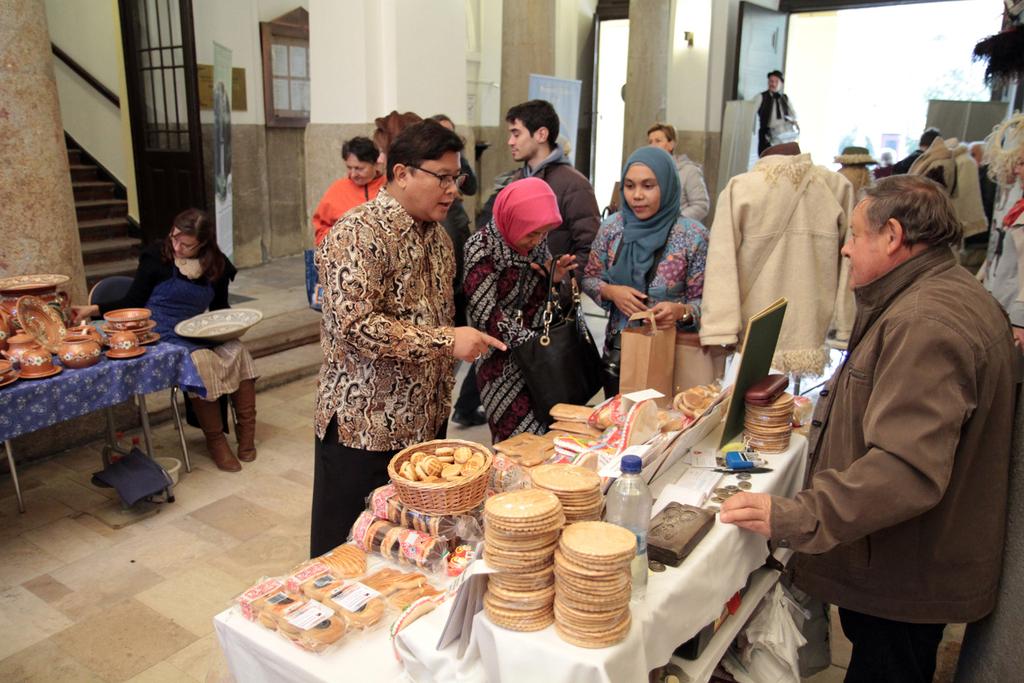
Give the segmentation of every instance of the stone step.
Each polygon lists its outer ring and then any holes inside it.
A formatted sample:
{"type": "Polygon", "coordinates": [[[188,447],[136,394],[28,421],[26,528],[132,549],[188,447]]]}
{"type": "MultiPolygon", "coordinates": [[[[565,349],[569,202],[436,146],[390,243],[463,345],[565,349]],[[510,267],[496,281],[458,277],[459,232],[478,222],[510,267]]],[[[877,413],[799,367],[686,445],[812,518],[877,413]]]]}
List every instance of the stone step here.
{"type": "Polygon", "coordinates": [[[115,182],[98,180],[78,181],[73,180],[72,187],[76,202],[87,200],[110,199],[116,198],[115,194],[116,186],[115,182]]]}
{"type": "Polygon", "coordinates": [[[104,240],[93,240],[81,243],[84,266],[95,265],[109,262],[131,260],[137,260],[142,244],[141,240],[131,237],[118,237],[104,240]]]}
{"type": "Polygon", "coordinates": [[[114,261],[108,261],[90,264],[85,264],[85,272],[87,283],[87,287],[91,288],[95,283],[104,278],[113,275],[123,275],[134,276],[138,266],[138,258],[127,258],[114,261]]]}
{"type": "Polygon", "coordinates": [[[79,222],[95,219],[127,216],[128,200],[108,198],[109,199],[97,199],[78,201],[75,202],[76,214],[79,222]]]}
{"type": "MultiPolygon", "coordinates": [[[[301,309],[265,318],[242,339],[252,355],[256,358],[278,353],[289,348],[319,343],[320,325],[320,314],[310,309],[301,309]]],[[[245,307],[245,303],[240,303],[238,307],[245,307]]]]}
{"type": "Polygon", "coordinates": [[[80,220],[78,224],[80,239],[83,245],[87,242],[128,236],[131,226],[126,216],[117,216],[85,220],[80,220]]]}
{"type": "Polygon", "coordinates": [[[73,182],[98,180],[99,170],[97,166],[90,164],[70,164],[70,171],[73,182]]]}

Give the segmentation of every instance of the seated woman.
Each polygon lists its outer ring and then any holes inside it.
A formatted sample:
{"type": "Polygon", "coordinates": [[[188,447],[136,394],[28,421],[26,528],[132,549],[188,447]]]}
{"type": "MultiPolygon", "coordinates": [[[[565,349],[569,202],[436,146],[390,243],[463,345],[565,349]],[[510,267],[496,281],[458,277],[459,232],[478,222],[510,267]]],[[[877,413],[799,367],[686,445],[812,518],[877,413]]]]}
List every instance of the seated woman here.
{"type": "Polygon", "coordinates": [[[188,209],[177,215],[167,238],[146,248],[141,255],[137,272],[128,292],[122,300],[105,304],[74,307],[75,320],[121,308],[144,307],[150,309],[162,342],[184,346],[191,350],[191,358],[206,389],[205,397],[189,394],[190,402],[204,434],[209,454],[219,469],[235,473],[242,469],[239,461],[250,462],[256,459],[255,436],[255,365],[251,356],[238,339],[215,345],[176,336],[174,329],[178,323],[206,311],[228,308],[228,287],[238,271],[218,248],[214,225],[206,213],[198,209],[188,209]],[[218,398],[229,394],[235,408],[238,457],[234,455],[225,437],[218,398]]]}
{"type": "Polygon", "coordinates": [[[555,196],[546,182],[536,178],[526,178],[510,184],[499,193],[495,202],[492,220],[466,241],[464,289],[468,300],[468,320],[470,325],[502,341],[510,348],[507,352],[492,348],[474,364],[477,383],[494,442],[500,441],[522,432],[544,433],[545,422],[534,415],[524,377],[511,354],[511,349],[528,341],[537,334],[534,330],[541,326],[547,287],[548,268],[555,266],[554,280],[559,283],[567,272],[575,267],[575,257],[570,254],[560,256],[554,265],[546,243],[546,234],[562,223],[555,196]]]}
{"type": "Polygon", "coordinates": [[[622,209],[605,220],[599,228],[583,277],[583,290],[610,314],[605,341],[605,395],[611,397],[619,392],[618,358],[621,347],[621,332],[632,314],[647,310],[654,312],[658,327],[695,331],[699,327],[700,309],[708,244],[708,230],[702,223],[679,214],[680,183],[673,158],[663,149],[651,146],[638,149],[627,160],[621,178],[622,209]]]}

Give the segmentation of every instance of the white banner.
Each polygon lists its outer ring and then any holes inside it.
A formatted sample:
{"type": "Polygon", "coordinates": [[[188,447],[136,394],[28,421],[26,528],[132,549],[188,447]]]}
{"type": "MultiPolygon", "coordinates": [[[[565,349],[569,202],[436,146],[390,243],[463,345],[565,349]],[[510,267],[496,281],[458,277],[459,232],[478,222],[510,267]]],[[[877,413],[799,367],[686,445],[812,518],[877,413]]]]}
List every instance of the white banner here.
{"type": "Polygon", "coordinates": [[[528,95],[529,99],[542,99],[551,103],[559,116],[560,130],[558,143],[561,147],[566,139],[570,144],[570,152],[567,156],[571,164],[575,164],[575,156],[580,107],[581,89],[581,81],[558,78],[534,74],[530,74],[529,79],[528,95]]]}
{"type": "Polygon", "coordinates": [[[231,151],[231,129],[232,51],[214,41],[213,96],[214,122],[214,175],[216,227],[218,244],[221,250],[229,259],[233,256],[233,245],[231,151]]]}

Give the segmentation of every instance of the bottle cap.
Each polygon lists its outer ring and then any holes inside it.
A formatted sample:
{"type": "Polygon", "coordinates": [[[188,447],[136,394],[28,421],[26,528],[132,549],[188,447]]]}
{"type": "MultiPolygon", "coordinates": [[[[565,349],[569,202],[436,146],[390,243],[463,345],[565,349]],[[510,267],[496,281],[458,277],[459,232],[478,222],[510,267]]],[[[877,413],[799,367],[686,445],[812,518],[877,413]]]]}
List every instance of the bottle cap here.
{"type": "Polygon", "coordinates": [[[640,457],[635,455],[627,455],[622,457],[620,465],[620,469],[622,473],[636,474],[641,472],[642,468],[642,461],[640,457]]]}

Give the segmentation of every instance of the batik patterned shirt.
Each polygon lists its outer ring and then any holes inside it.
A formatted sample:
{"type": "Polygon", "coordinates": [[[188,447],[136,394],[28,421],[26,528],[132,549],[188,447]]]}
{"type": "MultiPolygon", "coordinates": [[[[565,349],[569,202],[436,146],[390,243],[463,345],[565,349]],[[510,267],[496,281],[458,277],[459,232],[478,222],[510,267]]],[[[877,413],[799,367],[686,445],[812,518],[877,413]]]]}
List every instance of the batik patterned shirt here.
{"type": "Polygon", "coordinates": [[[337,418],[339,441],[344,446],[374,451],[396,450],[417,442],[434,438],[447,419],[454,377],[453,280],[455,267],[452,243],[440,223],[417,223],[385,189],[373,200],[351,210],[337,222],[316,252],[316,263],[324,291],[321,331],[322,364],[315,408],[315,434],[322,439],[332,418],[337,418]]]}

